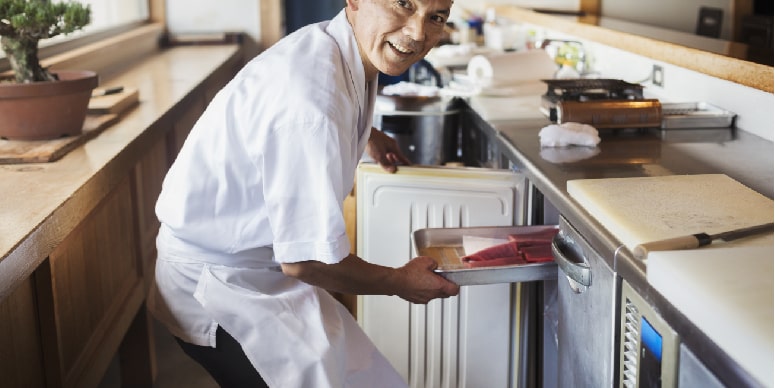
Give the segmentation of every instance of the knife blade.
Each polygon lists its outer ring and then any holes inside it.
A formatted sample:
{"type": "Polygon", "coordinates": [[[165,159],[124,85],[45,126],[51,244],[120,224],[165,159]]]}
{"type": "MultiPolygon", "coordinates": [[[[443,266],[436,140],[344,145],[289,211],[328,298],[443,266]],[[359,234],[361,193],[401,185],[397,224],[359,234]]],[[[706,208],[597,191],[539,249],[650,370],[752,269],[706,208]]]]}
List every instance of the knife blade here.
{"type": "Polygon", "coordinates": [[[92,92],[91,97],[98,97],[103,96],[120,93],[124,90],[124,86],[114,86],[116,87],[94,89],[92,92]]]}
{"type": "Polygon", "coordinates": [[[700,233],[672,238],[640,244],[634,247],[632,252],[635,258],[641,260],[645,260],[650,251],[680,250],[685,249],[692,249],[711,244],[715,240],[731,241],[737,239],[761,233],[773,231],[773,222],[764,224],[736,229],[711,235],[704,233],[700,233]]]}

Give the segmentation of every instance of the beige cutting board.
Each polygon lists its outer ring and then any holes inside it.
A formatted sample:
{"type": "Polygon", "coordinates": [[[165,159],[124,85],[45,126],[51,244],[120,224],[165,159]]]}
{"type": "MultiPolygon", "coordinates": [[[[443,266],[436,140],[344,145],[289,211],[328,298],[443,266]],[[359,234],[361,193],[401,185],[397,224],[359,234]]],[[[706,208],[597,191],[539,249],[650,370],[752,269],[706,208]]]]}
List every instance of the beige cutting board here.
{"type": "Polygon", "coordinates": [[[773,246],[747,246],[677,251],[650,252],[647,262],[647,276],[649,283],[720,347],[766,387],[773,387],[773,366],[775,361],[773,347],[773,246]]]}
{"type": "MultiPolygon", "coordinates": [[[[639,244],[662,239],[698,233],[712,234],[773,221],[773,201],[723,174],[701,174],[697,175],[676,175],[651,177],[588,179],[567,181],[567,190],[570,196],[614,236],[630,250],[639,244]]],[[[732,244],[728,243],[712,244],[713,247],[728,245],[772,245],[773,239],[771,234],[740,240],[732,244]]]]}

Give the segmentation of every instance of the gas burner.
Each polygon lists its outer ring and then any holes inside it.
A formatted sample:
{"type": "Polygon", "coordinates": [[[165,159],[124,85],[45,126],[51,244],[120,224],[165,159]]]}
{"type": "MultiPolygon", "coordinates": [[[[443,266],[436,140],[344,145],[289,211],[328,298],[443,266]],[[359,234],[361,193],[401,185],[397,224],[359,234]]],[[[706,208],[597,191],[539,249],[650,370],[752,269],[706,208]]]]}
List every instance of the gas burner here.
{"type": "Polygon", "coordinates": [[[616,79],[548,79],[543,81],[548,85],[548,90],[542,97],[542,102],[541,109],[553,122],[557,120],[556,111],[556,106],[559,101],[577,101],[581,102],[588,101],[613,100],[638,100],[643,99],[643,86],[616,79]]]}
{"type": "Polygon", "coordinates": [[[635,84],[615,79],[551,79],[542,81],[548,85],[546,96],[556,97],[559,100],[570,101],[568,100],[579,101],[586,99],[594,100],[599,99],[639,99],[643,98],[643,86],[639,84],[635,84]]]}

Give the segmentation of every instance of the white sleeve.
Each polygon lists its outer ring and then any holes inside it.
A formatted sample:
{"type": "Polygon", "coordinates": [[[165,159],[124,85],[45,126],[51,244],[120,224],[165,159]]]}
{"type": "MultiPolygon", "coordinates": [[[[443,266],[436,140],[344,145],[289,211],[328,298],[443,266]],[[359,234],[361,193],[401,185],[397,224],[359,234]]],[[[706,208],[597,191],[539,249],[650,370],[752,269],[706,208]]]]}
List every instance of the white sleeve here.
{"type": "Polygon", "coordinates": [[[343,179],[353,180],[352,176],[343,178],[344,166],[342,147],[350,140],[341,138],[349,136],[348,131],[340,132],[331,121],[322,118],[314,121],[297,120],[291,125],[275,127],[266,138],[261,171],[264,181],[263,187],[267,213],[273,234],[273,245],[275,260],[282,263],[315,260],[327,263],[337,263],[349,254],[350,248],[345,228],[342,210],[343,186],[343,179]]]}

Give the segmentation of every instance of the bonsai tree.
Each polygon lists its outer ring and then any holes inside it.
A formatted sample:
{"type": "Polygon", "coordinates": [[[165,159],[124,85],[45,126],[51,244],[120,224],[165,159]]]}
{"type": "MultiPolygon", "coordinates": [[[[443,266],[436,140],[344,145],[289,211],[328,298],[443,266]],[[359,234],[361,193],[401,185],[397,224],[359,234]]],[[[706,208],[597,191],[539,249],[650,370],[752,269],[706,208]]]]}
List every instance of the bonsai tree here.
{"type": "Polygon", "coordinates": [[[80,29],[90,22],[91,14],[90,6],[74,2],[64,2],[54,3],[48,0],[0,0],[0,44],[9,61],[17,83],[27,83],[56,80],[55,76],[41,66],[38,55],[38,44],[41,39],[46,39],[62,34],[67,34],[80,29]]]}

